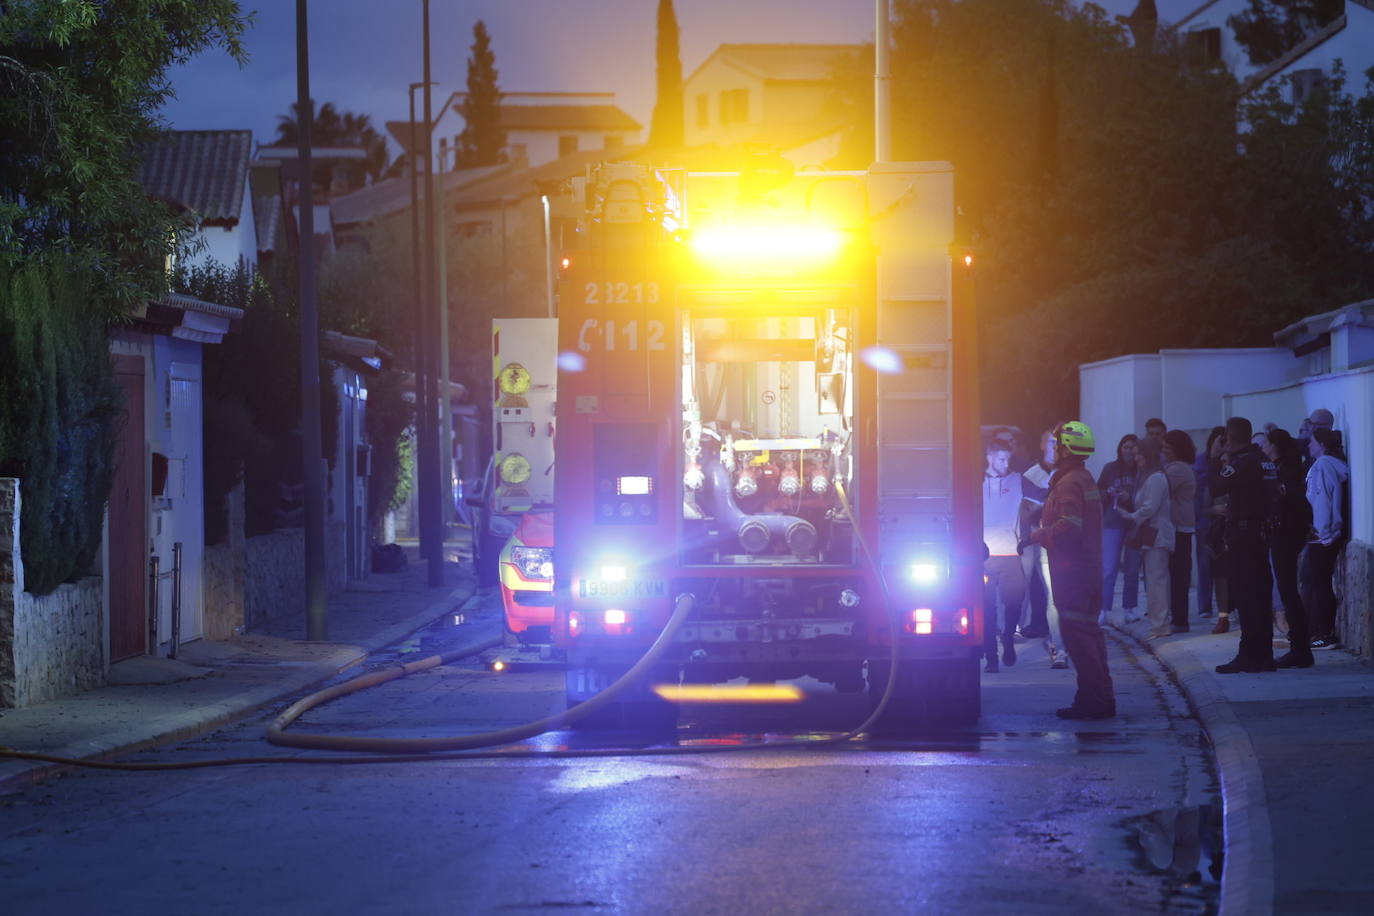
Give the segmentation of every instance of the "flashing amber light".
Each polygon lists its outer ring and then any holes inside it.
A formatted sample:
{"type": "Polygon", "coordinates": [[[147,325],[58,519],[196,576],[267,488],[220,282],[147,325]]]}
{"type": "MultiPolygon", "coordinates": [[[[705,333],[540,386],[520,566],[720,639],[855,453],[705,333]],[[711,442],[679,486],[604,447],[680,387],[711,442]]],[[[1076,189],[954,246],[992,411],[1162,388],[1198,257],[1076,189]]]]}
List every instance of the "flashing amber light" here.
{"type": "Polygon", "coordinates": [[[697,684],[660,684],[652,686],[653,691],[662,698],[671,702],[722,703],[777,703],[800,702],[804,697],[803,691],[794,684],[749,684],[737,685],[725,684],[719,685],[697,684]]]}
{"type": "Polygon", "coordinates": [[[505,662],[501,660],[497,660],[492,663],[491,669],[495,672],[503,672],[507,667],[505,662]]]}
{"type": "Polygon", "coordinates": [[[560,265],[561,269],[566,271],[570,269],[572,265],[572,258],[565,256],[561,258],[560,265]]]}
{"type": "Polygon", "coordinates": [[[844,235],[836,230],[820,227],[790,225],[722,226],[706,227],[693,233],[689,243],[698,256],[709,260],[735,263],[757,261],[811,261],[828,259],[838,254],[844,245],[844,235]]]}
{"type": "Polygon", "coordinates": [[[971,268],[973,265],[974,259],[972,254],[965,254],[963,258],[963,263],[966,268],[971,268]]]}

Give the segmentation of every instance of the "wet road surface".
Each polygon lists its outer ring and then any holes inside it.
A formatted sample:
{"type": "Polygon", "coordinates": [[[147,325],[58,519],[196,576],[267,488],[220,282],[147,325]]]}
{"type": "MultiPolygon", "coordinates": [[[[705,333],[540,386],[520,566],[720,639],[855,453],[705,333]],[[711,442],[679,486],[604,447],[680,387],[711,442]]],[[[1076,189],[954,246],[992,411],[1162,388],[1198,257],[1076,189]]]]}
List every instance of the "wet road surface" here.
{"type": "MultiPolygon", "coordinates": [[[[1109,640],[1120,716],[1111,722],[1063,723],[1052,712],[1072,697],[1072,671],[1052,671],[1039,647],[1023,646],[1019,665],[984,677],[984,716],[978,726],[906,742],[799,750],[740,750],[712,755],[489,759],[357,766],[253,767],[161,773],[72,775],[0,800],[0,881],[10,910],[120,913],[377,912],[837,913],[853,911],[955,913],[1202,913],[1216,909],[1221,809],[1206,744],[1179,694],[1154,663],[1109,640]]],[[[336,734],[435,736],[482,731],[544,716],[562,707],[562,673],[552,669],[492,674],[475,659],[390,683],[313,711],[295,729],[336,734]]],[[[750,708],[692,707],[682,714],[675,734],[559,732],[535,738],[525,749],[756,742],[845,730],[864,719],[863,700],[807,682],[802,704],[750,708]]],[[[292,754],[261,740],[268,715],[137,759],[182,760],[250,754],[292,754]]],[[[412,659],[456,645],[470,634],[448,622],[428,630],[395,653],[412,659]]]]}

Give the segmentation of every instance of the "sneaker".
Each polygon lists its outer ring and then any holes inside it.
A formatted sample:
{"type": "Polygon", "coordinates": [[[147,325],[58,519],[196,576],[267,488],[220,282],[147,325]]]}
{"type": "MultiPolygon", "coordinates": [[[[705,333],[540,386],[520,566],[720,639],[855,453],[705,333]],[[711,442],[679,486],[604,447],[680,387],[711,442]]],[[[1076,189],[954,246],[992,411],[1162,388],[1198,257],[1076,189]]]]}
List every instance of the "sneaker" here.
{"type": "Polygon", "coordinates": [[[1333,637],[1320,637],[1310,641],[1310,649],[1314,649],[1327,650],[1339,648],[1339,642],[1337,638],[1333,637]]]}
{"type": "Polygon", "coordinates": [[[1125,608],[1123,611],[1123,618],[1125,623],[1132,624],[1144,619],[1142,615],[1136,612],[1136,608],[1125,608]]]}
{"type": "Polygon", "coordinates": [[[1087,707],[1071,706],[1055,710],[1058,718],[1070,720],[1101,720],[1115,717],[1116,713],[1114,703],[1103,707],[1087,707]]]}
{"type": "Polygon", "coordinates": [[[1013,639],[1004,639],[1004,648],[1002,656],[1002,663],[1009,667],[1015,666],[1017,658],[1013,639]]]}
{"type": "Polygon", "coordinates": [[[1070,665],[1068,657],[1066,653],[1053,650],[1051,656],[1050,668],[1054,669],[1067,669],[1070,665]]]}
{"type": "Polygon", "coordinates": [[[1225,634],[1229,632],[1229,615],[1223,615],[1218,617],[1217,621],[1211,631],[1213,635],[1225,634]]]}
{"type": "Polygon", "coordinates": [[[1303,654],[1299,654],[1289,651],[1275,660],[1275,666],[1280,669],[1297,668],[1307,668],[1314,666],[1314,659],[1310,653],[1303,654]]]}
{"type": "Polygon", "coordinates": [[[1027,641],[1027,638],[1022,631],[1020,627],[1015,630],[1013,638],[1014,642],[1023,643],[1027,641]]]}
{"type": "Polygon", "coordinates": [[[1201,618],[1209,618],[1213,617],[1214,613],[1212,608],[1209,607],[1199,610],[1197,616],[1201,618]]]}

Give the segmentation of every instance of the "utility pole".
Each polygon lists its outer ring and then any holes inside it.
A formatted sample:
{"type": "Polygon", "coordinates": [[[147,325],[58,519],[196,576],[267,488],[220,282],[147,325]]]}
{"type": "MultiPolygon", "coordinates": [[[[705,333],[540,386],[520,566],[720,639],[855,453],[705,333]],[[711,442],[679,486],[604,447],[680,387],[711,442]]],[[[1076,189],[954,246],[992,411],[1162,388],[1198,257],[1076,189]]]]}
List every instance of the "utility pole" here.
{"type": "Polygon", "coordinates": [[[430,539],[430,516],[434,508],[434,498],[430,493],[422,459],[426,426],[431,415],[426,357],[426,312],[424,304],[427,289],[423,283],[422,237],[420,229],[417,152],[421,151],[415,113],[415,90],[425,86],[421,81],[409,84],[409,98],[411,225],[414,365],[416,420],[416,462],[415,466],[417,517],[416,521],[421,557],[426,559],[435,548],[430,539]]]}
{"type": "Polygon", "coordinates": [[[440,437],[440,481],[444,496],[440,508],[440,530],[445,532],[454,512],[452,495],[453,447],[451,397],[451,379],[446,225],[447,215],[444,183],[445,165],[444,152],[453,151],[456,165],[458,148],[441,145],[440,149],[437,214],[439,306],[440,382],[440,437]]]}
{"type": "Polygon", "coordinates": [[[890,162],[892,157],[890,111],[890,27],[889,0],[875,0],[875,142],[874,159],[878,162],[890,162]]]}
{"type": "MultiPolygon", "coordinates": [[[[425,172],[425,236],[424,283],[427,318],[437,317],[436,288],[435,226],[432,136],[432,110],[429,0],[423,0],[423,87],[425,172]]],[[[438,508],[438,499],[445,498],[440,492],[438,442],[435,413],[437,405],[432,388],[428,391],[430,408],[428,422],[421,430],[419,463],[424,477],[428,479],[432,504],[427,528],[432,549],[428,556],[428,585],[434,588],[443,584],[444,551],[442,518],[438,508]]],[[[425,345],[427,366],[436,370],[439,362],[437,321],[427,320],[425,327],[427,338],[425,345]]]]}
{"type": "Polygon", "coordinates": [[[325,579],[324,490],[321,432],[321,403],[318,317],[315,282],[311,132],[313,117],[309,86],[308,25],[307,0],[296,0],[297,40],[299,207],[299,261],[301,418],[303,437],[303,477],[305,504],[304,544],[307,639],[313,641],[327,640],[327,596],[325,579]]]}

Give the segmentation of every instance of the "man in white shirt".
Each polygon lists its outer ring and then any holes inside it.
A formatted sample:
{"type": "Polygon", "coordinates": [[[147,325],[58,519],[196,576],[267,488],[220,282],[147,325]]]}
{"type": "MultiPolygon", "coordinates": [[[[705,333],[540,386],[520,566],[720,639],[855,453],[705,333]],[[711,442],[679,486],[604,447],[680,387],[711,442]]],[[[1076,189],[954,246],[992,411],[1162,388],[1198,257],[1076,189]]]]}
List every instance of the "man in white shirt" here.
{"type": "Polygon", "coordinates": [[[1024,598],[1026,581],[1017,547],[1020,539],[1019,518],[1024,483],[1020,474],[1010,471],[1011,446],[1003,440],[993,439],[986,448],[986,466],[983,489],[984,540],[989,552],[985,565],[984,623],[984,650],[987,673],[999,672],[996,640],[1000,632],[1003,644],[1002,663],[1009,666],[1015,664],[1014,634],[1024,598]],[[999,629],[997,611],[999,597],[1002,605],[1002,624],[999,629]]]}

